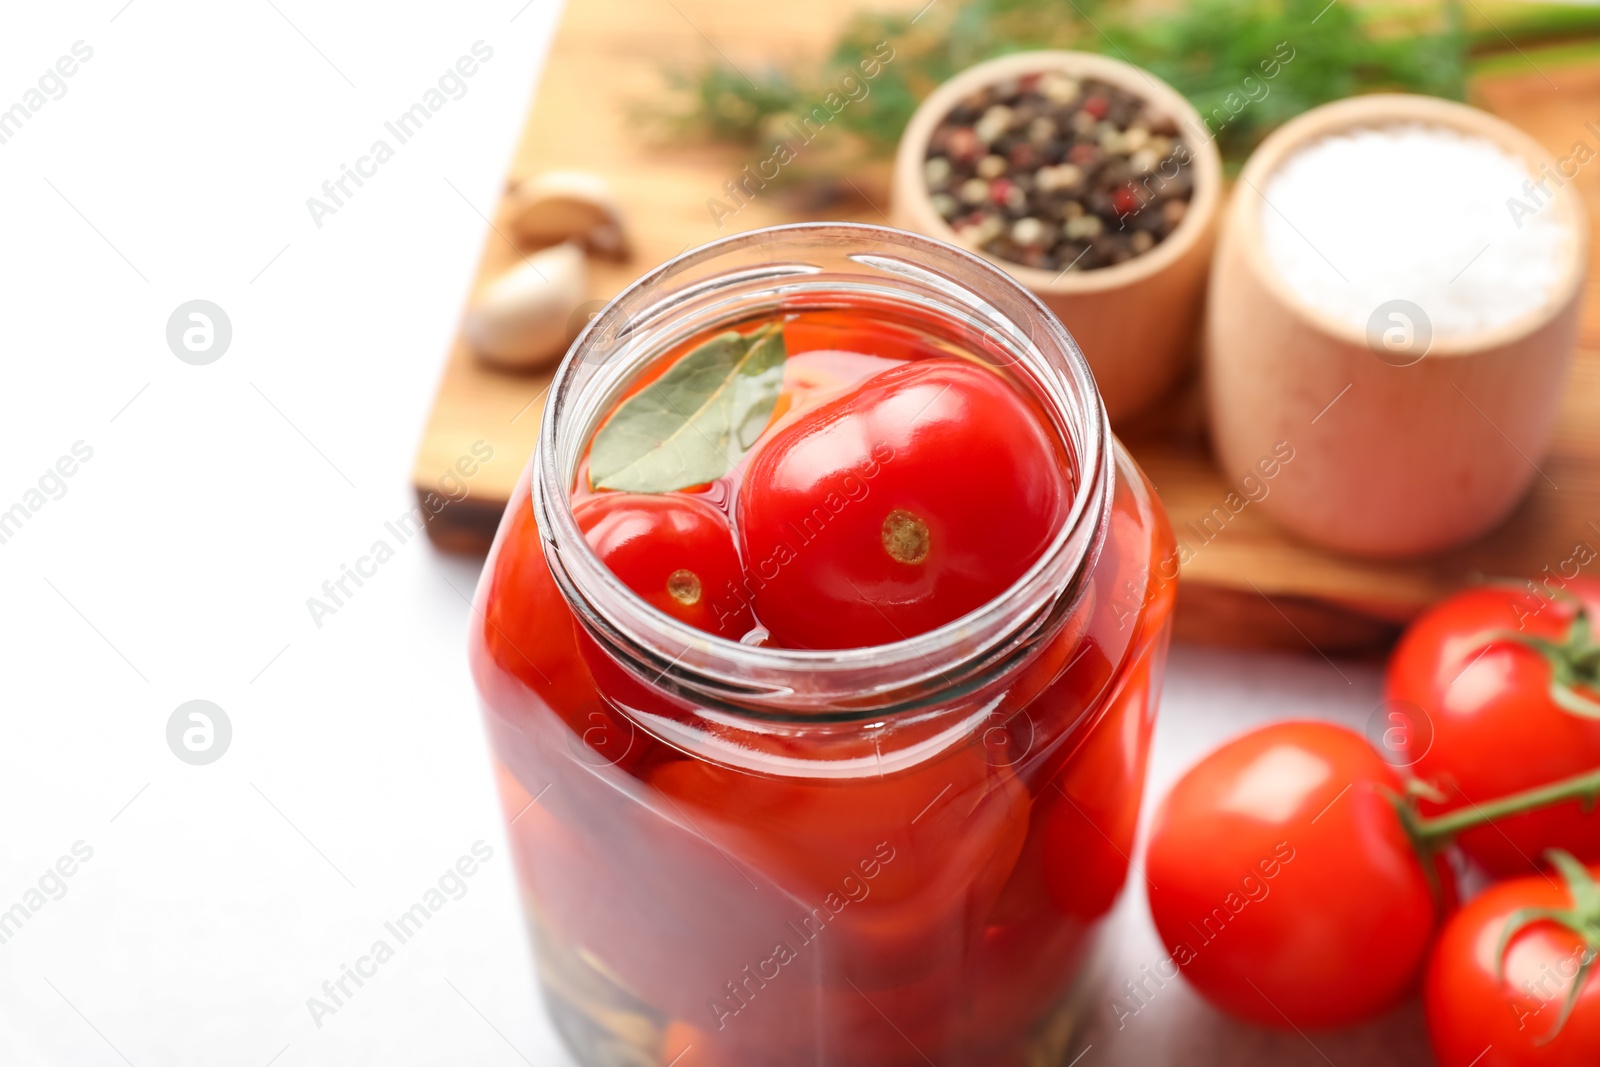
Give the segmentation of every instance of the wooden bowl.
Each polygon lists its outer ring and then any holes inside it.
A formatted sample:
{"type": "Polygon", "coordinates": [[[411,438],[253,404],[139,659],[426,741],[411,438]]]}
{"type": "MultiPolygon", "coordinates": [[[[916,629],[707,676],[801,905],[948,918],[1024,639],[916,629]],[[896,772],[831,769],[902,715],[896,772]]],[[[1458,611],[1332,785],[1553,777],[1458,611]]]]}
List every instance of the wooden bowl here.
{"type": "Polygon", "coordinates": [[[1572,234],[1558,283],[1544,306],[1499,328],[1473,335],[1436,338],[1420,357],[1382,359],[1364,331],[1317,311],[1292,293],[1272,268],[1262,239],[1263,190],[1278,167],[1300,148],[1332,133],[1423,123],[1487,138],[1526,162],[1532,172],[1555,161],[1536,142],[1508,124],[1474,108],[1430,97],[1385,94],[1354,98],[1314,109],[1277,130],[1255,151],[1236,183],[1213,269],[1205,334],[1206,390],[1215,452],[1225,474],[1236,478],[1286,450],[1293,458],[1260,505],[1292,533],[1314,544],[1357,555],[1399,558],[1434,552],[1472,539],[1505,520],[1540,471],[1537,466],[1551,438],[1562,386],[1576,341],[1588,237],[1585,211],[1569,182],[1541,210],[1557,210],[1572,234]]]}
{"type": "Polygon", "coordinates": [[[1027,287],[1058,316],[1081,347],[1091,367],[1109,416],[1115,422],[1147,405],[1170,387],[1194,355],[1221,195],[1221,163],[1212,136],[1198,114],[1175,89],[1139,68],[1099,55],[1068,51],[1038,51],[1008,55],[974,66],[940,86],[919,106],[901,139],[895,163],[891,212],[895,225],[965,247],[991,260],[1027,287]],[[923,171],[929,142],[937,126],[962,98],[993,83],[1014,77],[1054,71],[1098,80],[1129,91],[1175,122],[1189,151],[1193,190],[1187,214],[1174,231],[1151,251],[1115,266],[1067,273],[1034,269],[989,255],[963,242],[931,205],[923,171]]]}

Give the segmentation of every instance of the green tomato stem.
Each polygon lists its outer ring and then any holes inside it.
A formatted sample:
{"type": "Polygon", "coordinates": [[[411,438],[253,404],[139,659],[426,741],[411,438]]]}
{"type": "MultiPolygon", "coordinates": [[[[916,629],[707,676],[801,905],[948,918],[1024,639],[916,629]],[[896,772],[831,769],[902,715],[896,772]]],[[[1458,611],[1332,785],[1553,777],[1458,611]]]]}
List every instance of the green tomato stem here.
{"type": "Polygon", "coordinates": [[[1600,889],[1586,868],[1570,854],[1558,849],[1550,849],[1545,855],[1564,881],[1571,901],[1571,908],[1522,908],[1509,915],[1502,929],[1494,954],[1497,981],[1505,983],[1504,964],[1506,953],[1513,938],[1529,926],[1541,923],[1552,923],[1565,929],[1585,945],[1581,963],[1573,978],[1559,1016],[1551,1030],[1533,1041],[1536,1048],[1548,1045],[1559,1035],[1575,1007],[1580,993],[1600,952],[1600,889]]]}
{"type": "Polygon", "coordinates": [[[1573,800],[1581,800],[1591,807],[1600,797],[1600,768],[1588,772],[1481,804],[1475,804],[1435,817],[1414,816],[1409,828],[1419,844],[1430,850],[1442,846],[1464,831],[1511,816],[1573,800]]]}
{"type": "Polygon", "coordinates": [[[1550,699],[1565,712],[1584,719],[1600,719],[1600,701],[1595,694],[1600,693],[1600,644],[1596,643],[1587,609],[1580,600],[1564,640],[1558,641],[1514,631],[1505,631],[1494,635],[1494,640],[1510,641],[1528,647],[1546,660],[1551,672],[1548,688],[1550,699]]]}

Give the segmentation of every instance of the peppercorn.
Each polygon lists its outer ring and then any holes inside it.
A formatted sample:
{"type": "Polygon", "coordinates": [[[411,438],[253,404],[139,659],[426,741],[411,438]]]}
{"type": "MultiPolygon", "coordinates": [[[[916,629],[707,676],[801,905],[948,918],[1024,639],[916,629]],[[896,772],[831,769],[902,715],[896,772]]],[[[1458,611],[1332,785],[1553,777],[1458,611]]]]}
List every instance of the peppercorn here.
{"type": "Polygon", "coordinates": [[[979,160],[975,169],[978,176],[985,179],[995,179],[1006,173],[1008,162],[1004,157],[996,155],[988,155],[979,160]]]}
{"type": "Polygon", "coordinates": [[[1125,262],[1154,248],[1183,222],[1193,187],[1189,151],[1170,116],[1155,113],[1135,93],[1092,79],[1080,81],[1061,72],[1041,72],[1003,81],[968,95],[945,116],[930,138],[924,173],[932,208],[953,228],[959,240],[993,256],[1039,270],[1090,270],[1125,262]]]}

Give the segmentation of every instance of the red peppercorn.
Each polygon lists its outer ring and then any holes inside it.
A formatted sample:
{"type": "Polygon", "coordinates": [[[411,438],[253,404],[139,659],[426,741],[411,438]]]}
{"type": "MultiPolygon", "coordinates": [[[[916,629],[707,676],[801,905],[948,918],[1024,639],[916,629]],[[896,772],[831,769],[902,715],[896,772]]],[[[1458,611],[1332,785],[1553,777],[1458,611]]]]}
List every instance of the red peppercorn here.
{"type": "Polygon", "coordinates": [[[1116,189],[1112,197],[1112,206],[1118,215],[1126,215],[1134,213],[1140,209],[1142,205],[1141,199],[1135,189],[1129,184],[1116,189]]]}
{"type": "Polygon", "coordinates": [[[1073,146],[1067,153],[1067,161],[1084,170],[1089,170],[1099,163],[1103,156],[1102,150],[1093,144],[1080,143],[1073,146]]]}
{"type": "Polygon", "coordinates": [[[1013,145],[1008,154],[1008,160],[1014,171],[1026,171],[1034,169],[1038,162],[1038,154],[1032,145],[1024,142],[1013,145]]]}
{"type": "Polygon", "coordinates": [[[990,183],[990,198],[996,205],[1005,206],[1016,184],[1007,178],[997,178],[990,183]]]}
{"type": "Polygon", "coordinates": [[[1107,115],[1109,108],[1109,102],[1105,97],[1096,95],[1085,99],[1081,105],[1081,110],[1091,115],[1097,120],[1103,120],[1107,115]]]}
{"type": "Polygon", "coordinates": [[[962,127],[951,131],[948,137],[947,150],[951,156],[962,162],[970,162],[975,159],[979,153],[981,145],[975,132],[969,127],[962,127]]]}

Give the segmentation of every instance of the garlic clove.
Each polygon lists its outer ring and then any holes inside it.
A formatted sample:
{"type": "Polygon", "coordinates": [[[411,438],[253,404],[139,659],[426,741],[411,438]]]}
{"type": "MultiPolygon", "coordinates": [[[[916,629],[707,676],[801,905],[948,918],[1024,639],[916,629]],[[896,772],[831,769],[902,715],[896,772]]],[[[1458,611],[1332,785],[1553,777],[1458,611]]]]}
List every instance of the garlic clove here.
{"type": "Polygon", "coordinates": [[[588,296],[588,266],[581,249],[570,243],[540,250],[490,284],[468,309],[464,323],[464,334],[483,362],[510,369],[531,369],[557,361],[573,339],[572,315],[588,296]]]}
{"type": "Polygon", "coordinates": [[[571,240],[581,240],[590,253],[612,259],[625,259],[631,254],[620,205],[606,180],[598,175],[580,171],[553,171],[521,182],[510,193],[512,215],[509,224],[514,239],[527,246],[541,247],[571,240]]]}

